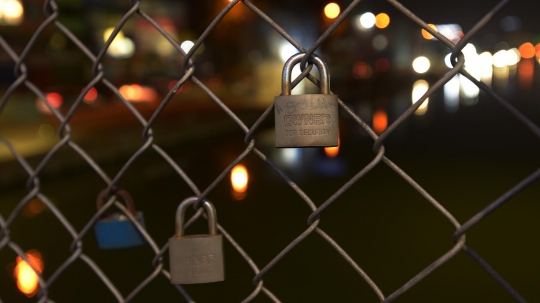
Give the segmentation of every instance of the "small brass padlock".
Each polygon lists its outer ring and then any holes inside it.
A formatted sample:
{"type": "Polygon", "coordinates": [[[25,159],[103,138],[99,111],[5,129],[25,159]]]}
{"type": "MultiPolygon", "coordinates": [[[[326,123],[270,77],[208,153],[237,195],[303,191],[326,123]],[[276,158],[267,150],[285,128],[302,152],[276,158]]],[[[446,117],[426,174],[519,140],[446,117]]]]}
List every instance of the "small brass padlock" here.
{"type": "Polygon", "coordinates": [[[186,199],[178,206],[176,214],[176,229],[175,236],[169,239],[170,273],[172,284],[190,284],[216,282],[224,280],[223,248],[222,234],[217,234],[217,221],[215,208],[210,202],[204,201],[202,205],[206,213],[208,221],[209,234],[184,236],[184,219],[187,208],[195,203],[199,199],[196,197],[191,197],[186,199]]]}
{"type": "MultiPolygon", "coordinates": [[[[96,234],[98,245],[101,249],[115,249],[137,247],[145,244],[146,240],[132,222],[121,212],[115,212],[104,216],[103,216],[95,223],[94,228],[96,234]]],[[[143,213],[135,210],[135,206],[130,194],[126,190],[119,189],[114,194],[123,198],[129,211],[143,228],[145,227],[143,213]]],[[[98,196],[97,201],[97,206],[98,210],[101,209],[105,201],[106,190],[102,190],[98,196]]]]}
{"type": "Polygon", "coordinates": [[[285,63],[282,76],[282,91],[281,95],[276,97],[274,102],[275,116],[276,147],[334,147],[338,145],[339,122],[338,119],[338,99],[337,95],[330,94],[330,82],[329,75],[326,64],[317,56],[309,60],[317,66],[320,74],[320,84],[321,94],[291,95],[291,75],[293,67],[301,61],[305,54],[301,53],[293,56],[285,63]]]}

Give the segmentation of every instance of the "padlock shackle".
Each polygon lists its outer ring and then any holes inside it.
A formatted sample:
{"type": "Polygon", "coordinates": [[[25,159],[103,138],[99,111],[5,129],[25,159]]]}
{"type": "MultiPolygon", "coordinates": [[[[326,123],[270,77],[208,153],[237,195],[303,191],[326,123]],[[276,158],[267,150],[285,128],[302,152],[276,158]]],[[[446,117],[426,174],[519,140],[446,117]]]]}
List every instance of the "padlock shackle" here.
{"type": "MultiPolygon", "coordinates": [[[[302,59],[305,55],[305,53],[299,53],[290,57],[285,64],[283,69],[282,76],[282,91],[281,95],[286,96],[291,95],[292,86],[291,85],[291,80],[292,70],[296,64],[300,63],[302,59]]],[[[321,94],[330,94],[330,89],[329,85],[330,83],[329,74],[327,66],[323,60],[319,57],[314,54],[312,56],[308,61],[314,63],[317,67],[319,71],[320,77],[320,86],[321,94]]]]}
{"type": "MultiPolygon", "coordinates": [[[[188,208],[196,202],[198,201],[198,197],[189,197],[181,202],[177,209],[176,214],[176,224],[175,237],[183,237],[184,235],[185,213],[188,208]]],[[[208,201],[204,200],[202,204],[207,216],[208,224],[209,235],[217,235],[217,220],[216,211],[212,203],[208,201]]]]}
{"type": "MultiPolygon", "coordinates": [[[[132,215],[137,216],[133,200],[131,196],[126,190],[122,189],[118,189],[114,190],[114,188],[112,192],[113,195],[122,197],[126,204],[128,210],[132,215]]],[[[99,210],[104,206],[107,190],[108,189],[103,189],[98,195],[96,203],[97,205],[97,209],[99,210]]]]}

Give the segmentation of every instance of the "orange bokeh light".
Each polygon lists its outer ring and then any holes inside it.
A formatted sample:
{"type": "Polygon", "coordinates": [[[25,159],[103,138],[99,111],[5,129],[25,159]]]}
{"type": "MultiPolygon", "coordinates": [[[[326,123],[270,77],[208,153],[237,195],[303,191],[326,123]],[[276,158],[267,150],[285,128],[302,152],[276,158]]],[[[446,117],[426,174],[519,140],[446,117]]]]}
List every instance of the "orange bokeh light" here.
{"type": "Polygon", "coordinates": [[[385,13],[381,13],[376,16],[375,26],[378,28],[382,29],[386,28],[389,25],[390,21],[390,17],[385,13]]]}
{"type": "Polygon", "coordinates": [[[242,193],[246,191],[248,187],[249,177],[247,170],[245,166],[241,164],[237,164],[231,171],[231,183],[232,187],[235,192],[242,193]]]}
{"type": "Polygon", "coordinates": [[[151,102],[156,100],[158,96],[156,91],[153,88],[139,85],[140,84],[132,84],[130,85],[124,85],[119,88],[120,94],[127,100],[133,102],[151,102]]]}
{"type": "Polygon", "coordinates": [[[324,9],[324,13],[326,17],[330,19],[334,19],[338,17],[340,13],[340,8],[338,4],[332,2],[332,3],[327,4],[324,9]]]}
{"type": "Polygon", "coordinates": [[[536,52],[535,48],[533,44],[529,42],[525,42],[527,43],[524,43],[519,47],[519,51],[522,58],[529,59],[534,57],[536,53],[536,52]]]}
{"type": "Polygon", "coordinates": [[[380,134],[387,128],[388,122],[388,118],[386,112],[382,110],[379,110],[374,113],[373,118],[373,128],[375,132],[379,135],[380,134]]]}
{"type": "MultiPolygon", "coordinates": [[[[17,282],[17,286],[20,291],[29,297],[33,297],[37,292],[39,286],[38,277],[36,273],[28,263],[19,256],[15,259],[17,264],[14,270],[14,276],[17,282]]],[[[40,273],[42,272],[44,267],[44,263],[40,252],[36,250],[31,250],[26,253],[26,256],[34,268],[40,273]]]]}
{"type": "Polygon", "coordinates": [[[325,147],[324,149],[325,153],[329,158],[333,158],[337,156],[339,152],[340,146],[340,140],[338,137],[338,146],[334,147],[325,147]]]}
{"type": "MultiPolygon", "coordinates": [[[[422,35],[425,39],[430,40],[434,39],[434,36],[429,33],[429,32],[424,29],[421,30],[422,35]]],[[[433,24],[428,24],[428,26],[436,31],[437,31],[437,29],[435,25],[433,24]]]]}

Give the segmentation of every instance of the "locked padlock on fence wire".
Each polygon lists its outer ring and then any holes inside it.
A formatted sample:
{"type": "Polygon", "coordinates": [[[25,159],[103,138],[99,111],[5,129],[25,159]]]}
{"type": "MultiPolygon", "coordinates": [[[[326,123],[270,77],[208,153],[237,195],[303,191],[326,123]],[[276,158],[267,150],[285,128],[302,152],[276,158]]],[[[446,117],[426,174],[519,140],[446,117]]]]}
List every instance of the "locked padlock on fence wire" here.
{"type": "Polygon", "coordinates": [[[301,53],[292,56],[284,65],[282,77],[282,94],[276,97],[274,102],[275,116],[276,147],[333,147],[338,145],[339,126],[338,113],[338,99],[337,95],[330,94],[330,79],[326,64],[318,57],[314,55],[309,61],[315,64],[319,70],[320,78],[320,94],[291,95],[291,75],[293,67],[301,61],[305,54],[301,53]]]}
{"type": "MultiPolygon", "coordinates": [[[[134,224],[129,219],[126,215],[120,212],[115,212],[113,213],[104,215],[95,223],[94,228],[96,234],[98,245],[101,249],[114,249],[135,247],[143,245],[147,242],[134,224]]],[[[121,189],[114,193],[115,197],[121,197],[126,204],[128,210],[142,227],[145,228],[143,213],[135,210],[135,206],[130,194],[126,191],[121,189]]],[[[99,211],[105,202],[106,194],[106,190],[104,190],[98,195],[97,202],[97,207],[99,211]]]]}
{"type": "Polygon", "coordinates": [[[184,235],[185,213],[188,207],[194,204],[199,199],[196,197],[186,198],[178,207],[176,214],[176,225],[175,236],[169,239],[170,270],[171,284],[190,284],[216,282],[224,280],[223,246],[222,234],[217,234],[217,221],[215,208],[209,201],[203,201],[202,205],[207,216],[208,224],[208,234],[198,235],[184,235]]]}

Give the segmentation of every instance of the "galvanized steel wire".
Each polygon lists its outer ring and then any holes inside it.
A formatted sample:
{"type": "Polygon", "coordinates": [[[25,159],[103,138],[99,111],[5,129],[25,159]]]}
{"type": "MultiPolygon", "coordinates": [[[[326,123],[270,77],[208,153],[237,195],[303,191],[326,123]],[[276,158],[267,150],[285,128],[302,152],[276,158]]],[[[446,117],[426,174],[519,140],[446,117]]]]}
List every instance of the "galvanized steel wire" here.
{"type": "MultiPolygon", "coordinates": [[[[5,92],[0,103],[0,114],[18,87],[24,86],[44,102],[60,123],[58,135],[60,140],[46,155],[36,167],[32,167],[7,139],[0,138],[1,144],[5,146],[28,175],[27,192],[10,214],[0,214],[0,250],[10,250],[28,262],[24,251],[10,235],[10,229],[24,206],[34,198],[39,198],[71,235],[70,256],[46,279],[34,268],[39,278],[40,289],[38,302],[53,302],[49,292],[58,278],[78,259],[86,263],[101,280],[118,302],[130,302],[144,288],[160,274],[169,279],[169,272],[163,265],[163,256],[167,254],[169,244],[156,243],[148,232],[137,221],[127,209],[112,196],[81,230],[77,230],[40,188],[40,173],[60,149],[67,146],[80,155],[103,181],[110,195],[134,161],[146,150],[153,150],[165,160],[188,186],[198,200],[197,207],[229,173],[233,167],[250,154],[256,155],[278,174],[305,203],[312,212],[307,219],[307,228],[282,250],[267,264],[256,264],[250,256],[223,226],[218,223],[218,230],[236,250],[253,271],[253,291],[241,302],[249,302],[258,296],[265,296],[274,302],[281,302],[275,293],[264,286],[264,276],[290,252],[314,232],[331,245],[371,288],[381,302],[392,302],[462,251],[471,257],[520,303],[527,301],[466,243],[466,232],[525,188],[540,178],[540,168],[524,179],[464,223],[460,223],[448,210],[411,177],[385,155],[384,141],[406,120],[416,111],[425,100],[457,74],[463,75],[496,100],[540,138],[540,128],[490,88],[473,77],[464,69],[465,59],[461,52],[465,46],[510,0],[503,0],[493,8],[456,44],[437,32],[396,0],[388,0],[395,8],[452,50],[452,68],[429,89],[419,100],[411,106],[379,136],[376,132],[340,99],[339,104],[342,112],[350,116],[374,141],[373,147],[374,155],[372,160],[318,207],[306,193],[291,178],[256,147],[253,135],[273,110],[273,103],[250,128],[210,89],[194,76],[195,66],[192,57],[208,36],[235,5],[244,5],[266,22],[300,52],[307,54],[301,62],[302,74],[292,83],[293,87],[306,77],[318,86],[319,82],[310,72],[312,67],[308,59],[362,1],[353,0],[342,13],[307,50],[261,9],[248,0],[234,0],[224,7],[201,35],[186,55],[176,40],[151,17],[140,8],[141,1],[134,1],[116,26],[105,44],[96,55],[67,27],[59,21],[59,8],[54,0],[46,0],[43,9],[45,20],[39,25],[21,53],[17,54],[1,36],[0,46],[15,63],[14,74],[16,79],[5,92]],[[346,191],[379,164],[387,165],[425,198],[455,229],[453,240],[455,244],[449,247],[448,251],[392,293],[383,294],[377,284],[333,238],[319,227],[320,215],[346,191]],[[245,133],[245,147],[242,153],[224,169],[208,187],[202,188],[193,181],[165,150],[155,143],[152,126],[174,95],[189,79],[209,96],[245,133]],[[124,98],[117,87],[105,77],[102,61],[107,50],[126,22],[133,18],[142,18],[158,31],[176,50],[183,59],[179,68],[183,75],[169,91],[151,117],[147,121],[128,100],[124,98]],[[96,83],[102,83],[114,94],[142,125],[144,142],[114,176],[108,175],[85,150],[72,140],[70,121],[80,105],[84,97],[96,83]],[[96,262],[84,252],[82,239],[104,212],[113,207],[125,214],[142,234],[155,255],[152,264],[155,269],[128,294],[121,293],[96,262]],[[25,63],[32,48],[47,27],[54,27],[63,33],[93,64],[93,78],[75,100],[66,115],[62,114],[48,102],[43,91],[28,79],[28,69],[25,63]]],[[[174,285],[186,302],[196,302],[181,285],[174,285]]],[[[187,223],[186,227],[205,214],[201,207],[187,223]]]]}

